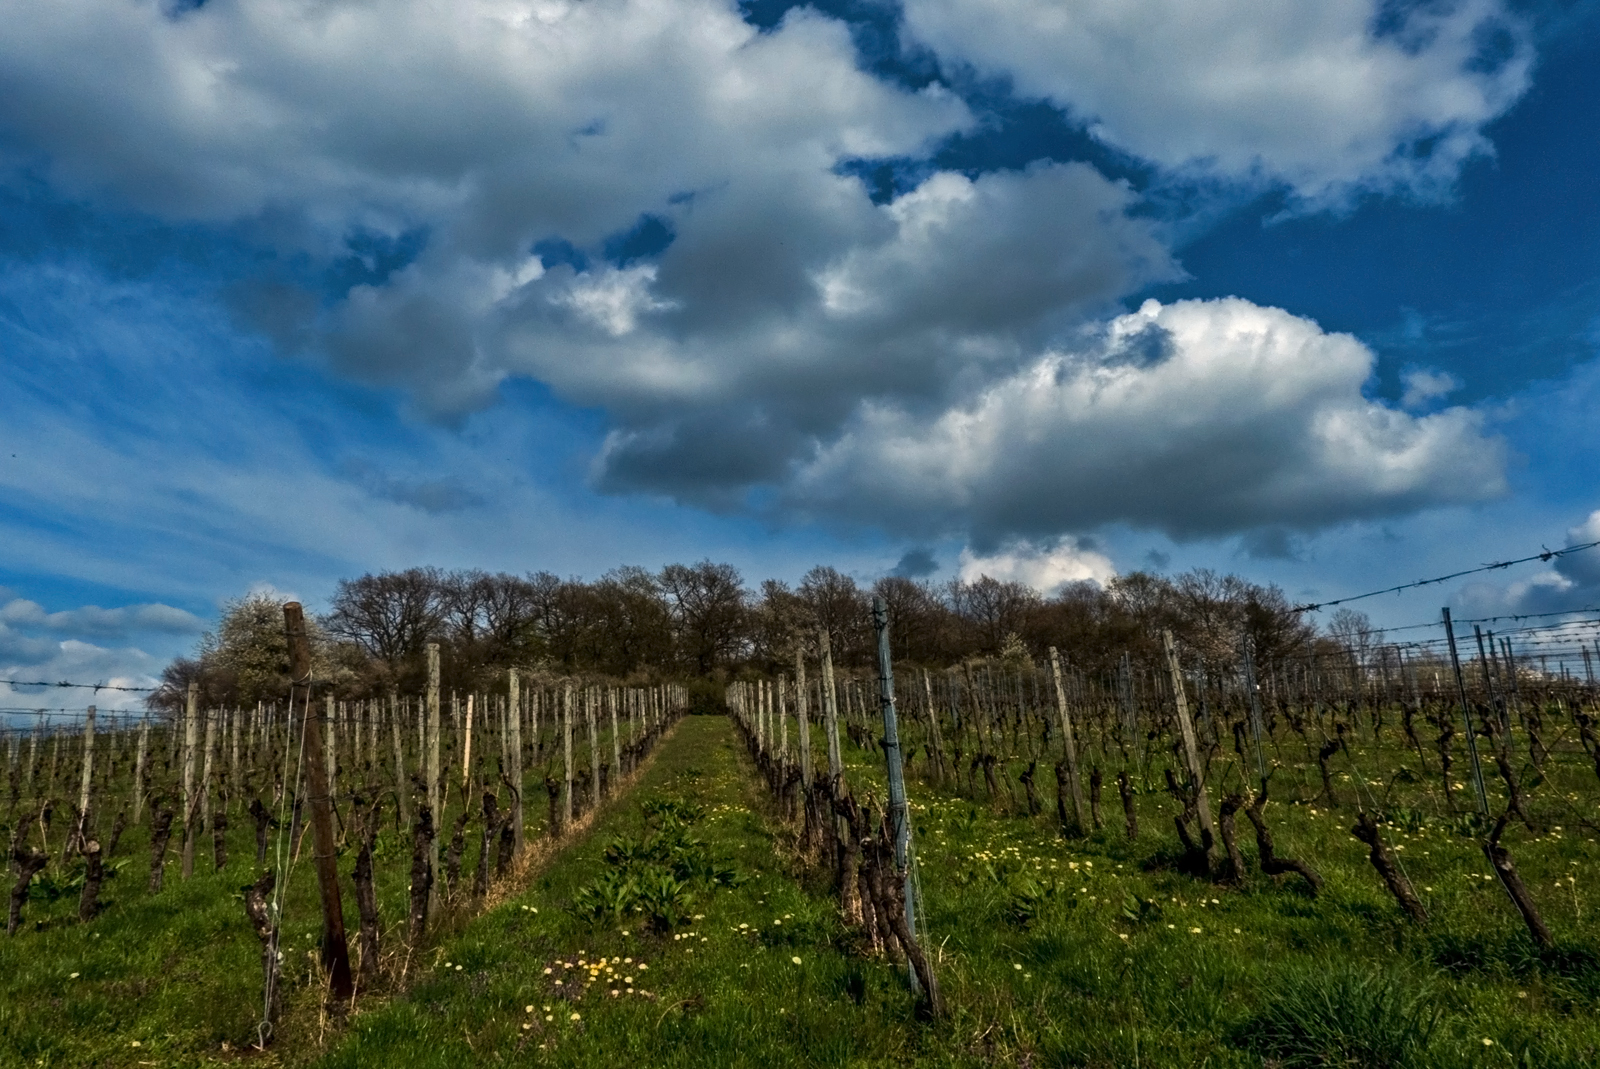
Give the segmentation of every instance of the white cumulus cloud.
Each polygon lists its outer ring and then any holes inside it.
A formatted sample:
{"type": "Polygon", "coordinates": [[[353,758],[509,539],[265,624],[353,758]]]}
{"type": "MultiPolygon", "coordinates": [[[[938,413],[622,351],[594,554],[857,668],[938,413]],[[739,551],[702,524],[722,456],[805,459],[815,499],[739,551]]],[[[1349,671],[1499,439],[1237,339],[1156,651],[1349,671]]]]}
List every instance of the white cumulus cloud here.
{"type": "Polygon", "coordinates": [[[912,35],[945,59],[964,61],[985,74],[1008,76],[1021,94],[1047,99],[1089,123],[1100,139],[1167,168],[1234,179],[1282,180],[1308,202],[1327,202],[1364,187],[1435,193],[1452,183],[1465,159],[1491,150],[1481,128],[1510,108],[1528,86],[1533,54],[1527,28],[1500,0],[1460,0],[1439,4],[1398,5],[1372,0],[916,0],[905,0],[905,21],[912,35]]]}
{"type": "Polygon", "coordinates": [[[984,576],[1003,581],[1017,581],[1048,595],[1067,583],[1087,581],[1103,584],[1115,576],[1116,571],[1110,559],[1101,553],[1080,547],[1067,539],[1054,544],[1045,543],[1015,542],[991,553],[981,554],[968,547],[961,551],[958,567],[958,578],[969,583],[984,576]]]}
{"type": "Polygon", "coordinates": [[[1401,401],[1403,406],[1409,408],[1421,407],[1458,389],[1461,385],[1460,380],[1447,372],[1418,368],[1409,370],[1402,375],[1404,390],[1401,401]]]}
{"type": "Polygon", "coordinates": [[[1349,335],[1326,333],[1310,320],[1236,298],[1163,304],[1153,301],[1112,321],[1103,338],[1079,351],[1050,351],[930,420],[888,403],[865,406],[843,435],[819,449],[790,490],[798,506],[876,516],[888,524],[968,523],[980,537],[1036,536],[1123,520],[1183,537],[1235,531],[1272,523],[1311,528],[1340,520],[1405,512],[1432,505],[1482,500],[1504,492],[1502,443],[1486,434],[1480,414],[1461,407],[1415,417],[1362,395],[1375,356],[1349,335]]]}

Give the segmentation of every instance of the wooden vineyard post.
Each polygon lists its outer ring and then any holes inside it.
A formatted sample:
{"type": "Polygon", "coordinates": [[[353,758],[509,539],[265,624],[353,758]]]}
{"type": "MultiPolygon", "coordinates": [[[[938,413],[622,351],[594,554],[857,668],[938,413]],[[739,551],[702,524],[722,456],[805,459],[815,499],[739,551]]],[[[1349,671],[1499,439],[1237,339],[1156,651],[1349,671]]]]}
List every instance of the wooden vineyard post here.
{"type": "Polygon", "coordinates": [[[588,740],[590,752],[591,776],[591,810],[598,810],[601,800],[601,756],[598,742],[596,706],[595,696],[592,688],[586,688],[584,704],[588,740]]]}
{"type": "Polygon", "coordinates": [[[187,689],[185,719],[183,738],[183,805],[184,837],[182,855],[182,877],[187,880],[192,874],[196,831],[193,827],[196,812],[193,793],[195,753],[198,731],[198,683],[190,682],[187,689]]]}
{"type": "Polygon", "coordinates": [[[138,825],[140,816],[144,808],[144,771],[150,756],[150,714],[144,714],[144,720],[139,721],[139,752],[133,760],[133,823],[138,825]]]}
{"type": "Polygon", "coordinates": [[[776,714],[778,718],[779,732],[779,744],[778,757],[787,769],[789,752],[787,702],[787,680],[780,675],[776,688],[776,714]]]}
{"type": "Polygon", "coordinates": [[[804,787],[809,789],[812,779],[811,740],[809,719],[807,686],[803,650],[797,641],[795,654],[796,666],[796,696],[801,776],[804,787]]]}
{"type": "Polygon", "coordinates": [[[573,739],[573,688],[569,682],[563,690],[562,731],[564,764],[563,831],[570,829],[573,818],[573,792],[574,770],[572,745],[573,739]]]}
{"type": "Polygon", "coordinates": [[[829,631],[820,627],[818,632],[821,664],[823,711],[828,750],[829,775],[836,785],[842,769],[837,719],[837,703],[829,631]]]}
{"type": "Polygon", "coordinates": [[[1204,844],[1208,862],[1211,849],[1217,839],[1195,733],[1188,709],[1182,674],[1173,637],[1170,630],[1163,630],[1162,639],[1170,673],[1177,713],[1188,767],[1196,793],[1198,815],[1205,838],[1204,844]]]}
{"type": "Polygon", "coordinates": [[[1073,803],[1077,834],[1082,835],[1086,828],[1084,808],[1075,739],[1061,674],[1059,653],[1056,647],[1050,646],[1049,656],[1063,738],[1069,787],[1073,803]]]}
{"type": "Polygon", "coordinates": [[[469,788],[471,753],[472,749],[474,717],[474,694],[469,694],[467,698],[464,746],[463,745],[461,774],[463,788],[469,788]]]}
{"type": "MultiPolygon", "coordinates": [[[[434,829],[442,829],[445,825],[441,802],[442,773],[440,748],[441,744],[440,673],[439,647],[438,643],[428,643],[426,647],[427,670],[426,717],[426,770],[428,803],[434,829]]],[[[435,834],[429,840],[429,890],[427,914],[430,919],[436,916],[441,904],[441,895],[439,885],[439,835],[435,834]]]]}
{"type": "Polygon", "coordinates": [[[1262,735],[1263,729],[1263,720],[1258,687],[1256,682],[1252,648],[1253,644],[1248,638],[1244,644],[1243,657],[1246,690],[1249,702],[1252,730],[1255,746],[1261,790],[1265,793],[1267,784],[1262,735]]]}
{"type": "Polygon", "coordinates": [[[230,717],[231,741],[230,767],[227,798],[230,803],[241,794],[239,740],[240,732],[240,711],[236,706],[230,717]]]}
{"type": "Polygon", "coordinates": [[[608,687],[605,691],[611,724],[613,765],[611,779],[613,796],[618,792],[620,779],[622,772],[622,762],[620,736],[618,727],[617,694],[616,690],[608,687]]]}
{"type": "Polygon", "coordinates": [[[1441,610],[1466,730],[1466,736],[1472,767],[1479,814],[1484,817],[1488,817],[1489,809],[1476,741],[1476,735],[1461,668],[1449,608],[1445,607],[1441,610]]]}
{"type": "Polygon", "coordinates": [[[946,757],[939,722],[938,710],[935,705],[929,670],[924,667],[922,674],[926,707],[938,778],[942,784],[947,779],[946,757]]]}
{"type": "Polygon", "coordinates": [[[338,764],[336,748],[336,705],[333,697],[330,693],[325,699],[324,715],[319,725],[324,734],[322,737],[324,768],[329,781],[329,789],[330,807],[336,790],[338,764]]]}
{"type": "Polygon", "coordinates": [[[410,828],[411,822],[409,799],[410,792],[406,777],[406,771],[400,725],[401,711],[397,694],[391,692],[389,703],[397,805],[402,827],[410,828]]]}
{"type": "Polygon", "coordinates": [[[519,676],[516,668],[508,670],[508,716],[510,759],[510,771],[513,812],[512,821],[515,854],[520,856],[524,848],[524,808],[523,799],[524,779],[521,722],[521,701],[519,676]]]}
{"type": "Polygon", "coordinates": [[[311,652],[301,605],[297,602],[287,602],[284,609],[290,657],[291,681],[291,702],[298,696],[302,703],[302,738],[314,847],[314,858],[323,913],[322,964],[328,975],[331,996],[339,1000],[350,999],[354,989],[342,912],[328,771],[322,744],[322,723],[311,707],[311,652]]]}
{"type": "Polygon", "coordinates": [[[87,710],[84,731],[82,763],[77,825],[73,831],[72,842],[73,849],[81,848],[87,842],[90,823],[90,799],[94,761],[96,707],[91,705],[87,710]]]}
{"type": "Polygon", "coordinates": [[[212,812],[211,785],[213,774],[213,761],[216,736],[216,721],[221,714],[219,709],[214,709],[207,713],[202,756],[202,771],[199,789],[199,800],[202,829],[210,829],[212,822],[212,812]]]}

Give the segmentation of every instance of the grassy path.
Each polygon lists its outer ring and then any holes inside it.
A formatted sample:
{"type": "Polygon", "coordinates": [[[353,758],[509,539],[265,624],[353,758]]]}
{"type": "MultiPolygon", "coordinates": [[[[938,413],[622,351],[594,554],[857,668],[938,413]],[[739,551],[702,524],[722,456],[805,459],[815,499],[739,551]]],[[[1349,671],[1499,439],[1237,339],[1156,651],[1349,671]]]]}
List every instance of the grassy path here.
{"type": "Polygon", "coordinates": [[[408,995],[357,1019],[344,1043],[323,1061],[326,1066],[509,1064],[592,1066],[876,1066],[910,1059],[921,1030],[908,1024],[911,1002],[896,973],[840,951],[837,943],[847,938],[828,899],[809,894],[791,877],[768,824],[752,808],[756,790],[727,718],[689,717],[661,747],[627,804],[606,815],[525,893],[469,925],[460,937],[437,949],[422,967],[433,970],[408,995]],[[704,809],[689,831],[706,843],[718,864],[735,870],[739,884],[698,893],[682,926],[671,934],[652,934],[631,920],[590,925],[564,909],[581,887],[605,872],[604,847],[614,835],[642,836],[646,830],[644,804],[663,799],[704,809]]]}

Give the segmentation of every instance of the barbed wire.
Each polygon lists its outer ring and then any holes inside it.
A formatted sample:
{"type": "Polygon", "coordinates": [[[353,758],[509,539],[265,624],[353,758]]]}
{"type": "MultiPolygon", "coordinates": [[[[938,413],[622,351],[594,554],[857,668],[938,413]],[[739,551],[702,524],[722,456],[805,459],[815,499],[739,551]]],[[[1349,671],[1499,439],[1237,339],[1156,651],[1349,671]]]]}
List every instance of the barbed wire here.
{"type": "Polygon", "coordinates": [[[0,679],[0,683],[14,687],[78,688],[91,690],[133,693],[151,693],[164,689],[161,687],[130,687],[99,683],[82,683],[66,681],[51,682],[45,681],[26,681],[6,679],[0,679]]]}
{"type": "Polygon", "coordinates": [[[1356,595],[1295,606],[1294,612],[1315,612],[1327,607],[1345,604],[1381,595],[1445,582],[1468,575],[1507,568],[1536,560],[1546,562],[1556,558],[1600,547],[1600,539],[1558,550],[1543,549],[1540,553],[1510,560],[1495,562],[1433,578],[1418,580],[1356,595]]]}

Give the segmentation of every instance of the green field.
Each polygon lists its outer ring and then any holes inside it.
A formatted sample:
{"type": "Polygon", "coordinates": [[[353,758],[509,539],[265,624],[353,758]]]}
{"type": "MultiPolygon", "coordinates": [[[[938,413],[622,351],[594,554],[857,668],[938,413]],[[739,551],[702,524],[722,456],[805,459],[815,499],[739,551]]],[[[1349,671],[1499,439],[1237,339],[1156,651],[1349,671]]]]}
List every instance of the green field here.
{"type": "MultiPolygon", "coordinates": [[[[901,970],[863,953],[856,932],[842,925],[824,871],[802,865],[729,718],[695,715],[669,735],[630,793],[493,910],[459,922],[408,964],[405,990],[364,1000],[349,1023],[322,1020],[307,980],[315,916],[308,882],[287,913],[301,981],[277,1045],[256,1064],[830,1065],[1233,1066],[1291,1065],[1590,1066],[1600,1061],[1600,967],[1593,907],[1594,831],[1575,828],[1506,836],[1559,941],[1555,952],[1536,952],[1467,828],[1421,814],[1386,829],[1432,918],[1424,930],[1405,919],[1352,836],[1354,783],[1343,806],[1272,804],[1267,811],[1282,853],[1311,860],[1327,883],[1314,900],[1297,880],[1251,876],[1242,888],[1226,888],[1177,872],[1172,799],[1151,790],[1138,795],[1142,837],[1127,841],[1114,795],[1105,830],[1067,842],[1048,816],[1009,815],[1010,800],[978,803],[914,778],[910,784],[928,945],[949,1007],[943,1021],[919,1022],[901,970]],[[709,875],[681,880],[654,912],[605,915],[603,894],[642,846],[670,840],[709,875]]],[[[171,883],[158,901],[108,884],[107,898],[126,898],[88,926],[50,922],[0,947],[0,1057],[15,1065],[172,1065],[235,1061],[257,1014],[256,947],[235,897],[245,868],[171,883]]],[[[863,792],[880,776],[873,755],[845,743],[851,781],[863,792]]],[[[400,916],[403,866],[379,864],[385,916],[400,916]]],[[[31,904],[30,920],[67,915],[69,905],[31,904]]]]}

